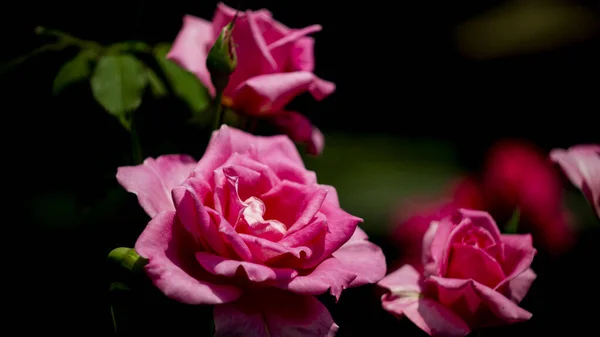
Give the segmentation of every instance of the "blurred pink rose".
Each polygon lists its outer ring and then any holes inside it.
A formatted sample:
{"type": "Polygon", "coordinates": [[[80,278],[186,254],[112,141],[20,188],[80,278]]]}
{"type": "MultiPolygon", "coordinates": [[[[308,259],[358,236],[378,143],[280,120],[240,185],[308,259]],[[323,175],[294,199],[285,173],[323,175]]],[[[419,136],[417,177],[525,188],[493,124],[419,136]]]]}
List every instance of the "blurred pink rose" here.
{"type": "Polygon", "coordinates": [[[489,150],[480,189],[485,206],[481,208],[489,212],[497,219],[508,220],[517,207],[520,212],[520,227],[532,232],[536,243],[553,253],[560,253],[571,247],[574,242],[574,234],[568,222],[568,214],[563,205],[561,180],[545,153],[532,144],[522,141],[505,140],[497,143],[489,150]]]}
{"type": "MultiPolygon", "coordinates": [[[[266,117],[290,113],[283,109],[292,99],[305,92],[309,92],[316,100],[321,100],[333,93],[336,87],[333,83],[319,78],[313,73],[315,65],[314,56],[314,39],[306,35],[322,30],[319,24],[300,29],[289,28],[273,19],[271,12],[265,9],[255,11],[240,12],[233,30],[233,39],[237,46],[236,50],[238,63],[224,92],[223,103],[233,109],[251,116],[266,117]]],[[[212,23],[197,17],[186,15],[181,29],[167,57],[197,76],[214,96],[215,90],[205,63],[209,50],[223,27],[233,19],[235,10],[219,2],[212,23]]],[[[289,129],[282,128],[281,132],[288,133],[289,129]]]]}
{"type": "Polygon", "coordinates": [[[422,259],[425,267],[421,274],[409,264],[386,276],[377,284],[387,290],[382,299],[383,308],[399,317],[404,315],[431,336],[465,336],[472,330],[482,327],[508,324],[528,320],[533,315],[517,305],[528,291],[537,275],[529,268],[536,253],[530,235],[501,235],[493,219],[487,212],[459,209],[454,214],[439,221],[432,222],[423,239],[422,259]]]}
{"type": "Polygon", "coordinates": [[[579,145],[571,147],[568,150],[558,149],[551,150],[550,157],[554,162],[558,163],[573,185],[580,189],[592,206],[598,217],[600,217],[600,145],[595,144],[591,145],[579,145]]]}
{"type": "Polygon", "coordinates": [[[306,169],[293,143],[285,136],[259,137],[225,126],[214,132],[203,158],[197,163],[190,157],[179,155],[162,156],[154,160],[149,158],[142,165],[118,168],[117,179],[126,190],[136,194],[141,205],[152,218],[135,245],[136,252],[149,260],[145,270],[156,286],[168,297],[187,304],[218,304],[215,309],[216,336],[250,335],[255,336],[332,336],[337,328],[326,308],[312,296],[328,291],[337,298],[344,288],[377,282],[385,273],[385,259],[380,248],[369,242],[366,235],[357,225],[362,220],[343,211],[340,207],[336,191],[333,187],[318,184],[315,173],[306,169]],[[261,301],[253,301],[258,295],[261,301]]]}

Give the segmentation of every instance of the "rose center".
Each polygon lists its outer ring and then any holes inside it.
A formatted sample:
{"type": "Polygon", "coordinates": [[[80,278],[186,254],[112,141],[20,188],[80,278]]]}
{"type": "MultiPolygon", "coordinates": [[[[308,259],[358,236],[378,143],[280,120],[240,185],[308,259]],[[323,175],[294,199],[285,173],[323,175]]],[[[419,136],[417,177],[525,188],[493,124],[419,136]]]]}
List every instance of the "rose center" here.
{"type": "Polygon", "coordinates": [[[240,229],[253,235],[272,241],[277,241],[283,237],[286,234],[287,230],[286,226],[278,220],[271,219],[271,220],[264,219],[264,215],[266,211],[266,206],[261,200],[255,197],[250,197],[244,201],[245,207],[242,212],[240,222],[241,227],[240,229]]]}
{"type": "Polygon", "coordinates": [[[462,239],[462,243],[468,245],[485,250],[495,244],[489,233],[485,230],[479,227],[475,227],[468,230],[465,234],[462,239]]]}

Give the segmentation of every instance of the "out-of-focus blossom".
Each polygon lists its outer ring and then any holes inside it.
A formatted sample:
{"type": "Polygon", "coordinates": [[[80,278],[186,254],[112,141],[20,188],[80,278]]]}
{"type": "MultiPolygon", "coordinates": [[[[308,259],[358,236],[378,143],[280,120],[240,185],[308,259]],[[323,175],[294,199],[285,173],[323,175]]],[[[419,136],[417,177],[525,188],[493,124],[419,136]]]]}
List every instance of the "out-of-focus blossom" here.
{"type": "Polygon", "coordinates": [[[593,208],[598,217],[600,217],[600,145],[594,144],[592,145],[580,145],[574,146],[566,150],[562,149],[555,149],[551,151],[550,158],[555,162],[559,164],[565,174],[575,187],[581,190],[593,208]]]}
{"type": "Polygon", "coordinates": [[[571,247],[574,242],[574,236],[568,220],[568,214],[563,205],[561,180],[545,153],[532,144],[522,141],[507,140],[496,143],[489,151],[480,187],[484,204],[484,209],[491,213],[495,219],[508,219],[517,208],[520,213],[520,219],[519,226],[533,234],[536,244],[554,253],[560,253],[571,247]]]}

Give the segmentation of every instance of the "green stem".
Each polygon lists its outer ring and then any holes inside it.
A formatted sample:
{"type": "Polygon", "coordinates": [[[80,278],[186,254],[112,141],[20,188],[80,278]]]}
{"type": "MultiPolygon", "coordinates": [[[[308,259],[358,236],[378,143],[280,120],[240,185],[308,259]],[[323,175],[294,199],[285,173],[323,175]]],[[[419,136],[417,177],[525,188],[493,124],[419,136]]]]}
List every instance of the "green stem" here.
{"type": "Polygon", "coordinates": [[[3,74],[25,62],[31,58],[36,56],[39,54],[49,51],[57,51],[65,48],[66,44],[62,42],[57,43],[44,45],[35,49],[29,53],[25,55],[19,57],[3,65],[0,70],[0,74],[3,74]]]}
{"type": "Polygon", "coordinates": [[[111,302],[110,307],[110,309],[112,321],[115,334],[117,333],[117,325],[116,318],[115,314],[114,307],[111,302]]]}
{"type": "Polygon", "coordinates": [[[214,130],[218,130],[223,123],[224,114],[223,113],[222,104],[221,104],[223,92],[221,91],[217,91],[216,96],[214,101],[215,111],[214,127],[213,128],[214,130]]]}

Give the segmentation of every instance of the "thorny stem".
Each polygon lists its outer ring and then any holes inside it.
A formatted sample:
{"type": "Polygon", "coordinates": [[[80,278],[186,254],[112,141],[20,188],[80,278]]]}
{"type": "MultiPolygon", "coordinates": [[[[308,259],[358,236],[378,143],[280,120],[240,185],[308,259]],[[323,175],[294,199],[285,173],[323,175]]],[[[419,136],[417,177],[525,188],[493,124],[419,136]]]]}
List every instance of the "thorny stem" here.
{"type": "Polygon", "coordinates": [[[117,333],[117,325],[116,318],[114,310],[114,307],[111,303],[110,308],[111,315],[113,326],[114,332],[117,333]]]}

